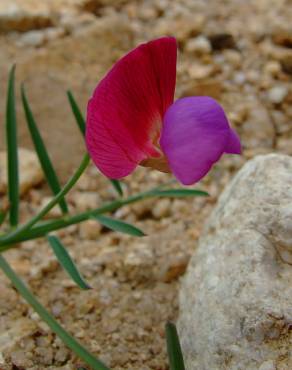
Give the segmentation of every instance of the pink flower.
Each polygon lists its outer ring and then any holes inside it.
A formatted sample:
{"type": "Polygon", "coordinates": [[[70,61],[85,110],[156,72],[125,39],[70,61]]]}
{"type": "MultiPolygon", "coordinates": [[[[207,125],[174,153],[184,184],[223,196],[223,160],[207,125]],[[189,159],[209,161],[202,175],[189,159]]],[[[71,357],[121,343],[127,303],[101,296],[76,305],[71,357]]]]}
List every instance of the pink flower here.
{"type": "Polygon", "coordinates": [[[88,104],[86,134],[86,142],[89,153],[95,164],[104,175],[113,179],[117,179],[127,176],[139,165],[152,167],[165,172],[172,172],[180,182],[186,185],[193,184],[205,176],[215,162],[219,160],[223,153],[239,154],[241,150],[240,143],[236,133],[231,129],[222,107],[213,98],[201,96],[182,98],[173,103],[175,87],[177,47],[175,37],[162,37],[139,46],[121,58],[101,81],[96,88],[93,95],[88,104]]]}

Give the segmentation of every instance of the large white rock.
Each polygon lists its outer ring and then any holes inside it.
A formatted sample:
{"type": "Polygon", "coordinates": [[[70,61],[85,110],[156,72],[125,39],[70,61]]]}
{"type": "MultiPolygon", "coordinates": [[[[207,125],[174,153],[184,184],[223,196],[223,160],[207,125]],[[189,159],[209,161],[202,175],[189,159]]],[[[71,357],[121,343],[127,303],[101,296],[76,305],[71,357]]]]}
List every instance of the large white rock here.
{"type": "Polygon", "coordinates": [[[292,158],[288,156],[272,154],[257,157],[246,164],[225,190],[219,200],[218,204],[205,228],[197,249],[191,260],[180,291],[180,311],[178,326],[187,369],[196,370],[292,370],[292,158]]]}

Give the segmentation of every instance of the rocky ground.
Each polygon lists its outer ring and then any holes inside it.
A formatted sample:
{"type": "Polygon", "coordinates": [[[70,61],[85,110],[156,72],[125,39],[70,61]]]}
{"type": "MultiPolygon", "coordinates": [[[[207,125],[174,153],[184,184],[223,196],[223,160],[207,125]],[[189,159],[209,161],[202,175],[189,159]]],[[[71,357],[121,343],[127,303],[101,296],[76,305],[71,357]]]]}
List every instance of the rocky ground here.
{"type": "MultiPolygon", "coordinates": [[[[16,62],[18,83],[24,81],[35,116],[62,179],[66,179],[80,160],[84,149],[83,141],[76,127],[66,99],[66,89],[71,88],[83,108],[96,83],[118,57],[142,41],[168,34],[176,35],[179,44],[178,75],[176,97],[191,95],[210,95],[220,100],[243,142],[243,157],[225,157],[198,186],[210,192],[210,198],[189,200],[151,200],[117,211],[115,216],[141,227],[149,236],[139,239],[109,232],[93,221],[59,232],[60,236],[94,290],[84,292],[75,287],[60,268],[44,240],[28,242],[7,254],[14,267],[66,328],[113,369],[167,369],[164,330],[165,321],[176,319],[179,278],[184,272],[203,225],[224,186],[245,161],[260,153],[279,152],[292,155],[292,89],[291,85],[292,55],[291,2],[287,0],[237,0],[232,1],[168,0],[59,0],[39,2],[35,0],[2,0],[0,4],[0,125],[3,132],[6,87],[9,68],[16,62]]],[[[0,369],[74,369],[82,365],[47,328],[1,276],[0,281],[0,369]]],[[[67,199],[74,213],[113,198],[114,194],[107,182],[91,167],[67,199]]],[[[25,175],[21,216],[23,220],[35,213],[48,198],[46,186],[38,185],[42,179],[39,169],[34,168],[34,187],[30,180],[32,175],[25,175]]],[[[169,176],[142,168],[125,181],[125,191],[132,193],[167,181],[169,176]]],[[[31,144],[19,103],[18,119],[20,146],[30,148],[31,144]]],[[[5,192],[3,153],[0,157],[0,192],[5,192]]],[[[32,166],[23,163],[23,171],[32,171],[32,166]]],[[[0,199],[2,206],[6,205],[5,194],[0,199]]]]}

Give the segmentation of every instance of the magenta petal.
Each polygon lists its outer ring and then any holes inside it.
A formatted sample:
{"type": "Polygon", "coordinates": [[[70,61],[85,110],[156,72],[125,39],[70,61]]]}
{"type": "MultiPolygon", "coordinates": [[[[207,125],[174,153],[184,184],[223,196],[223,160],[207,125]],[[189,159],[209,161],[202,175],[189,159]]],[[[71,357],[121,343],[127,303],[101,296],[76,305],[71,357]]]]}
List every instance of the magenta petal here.
{"type": "Polygon", "coordinates": [[[236,132],[232,129],[230,129],[229,136],[229,138],[226,144],[225,149],[225,153],[234,154],[241,154],[241,145],[240,140],[236,132]]]}
{"type": "Polygon", "coordinates": [[[131,173],[140,162],[150,156],[155,157],[161,156],[152,143],[159,137],[162,123],[162,118],[167,108],[172,104],[174,95],[176,74],[176,55],[177,51],[176,40],[171,37],[165,37],[143,44],[130,52],[118,61],[98,85],[94,92],[93,96],[88,103],[86,133],[86,142],[89,153],[98,168],[107,176],[111,178],[121,178],[131,173]]]}
{"type": "Polygon", "coordinates": [[[228,121],[222,108],[214,99],[207,97],[187,97],[178,100],[168,109],[164,117],[160,145],[167,158],[170,167],[174,174],[181,183],[188,185],[195,183],[205,176],[212,166],[221,156],[225,152],[240,153],[240,143],[236,135],[230,127],[228,121]]]}

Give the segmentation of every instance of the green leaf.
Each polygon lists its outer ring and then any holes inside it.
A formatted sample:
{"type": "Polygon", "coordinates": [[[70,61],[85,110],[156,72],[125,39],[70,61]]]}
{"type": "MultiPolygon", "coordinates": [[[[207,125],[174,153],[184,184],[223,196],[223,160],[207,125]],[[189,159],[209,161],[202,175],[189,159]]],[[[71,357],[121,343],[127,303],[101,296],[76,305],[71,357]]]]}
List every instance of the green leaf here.
{"type": "Polygon", "coordinates": [[[112,230],[127,234],[134,236],[140,236],[138,237],[145,236],[145,235],[141,230],[134,226],[130,224],[123,221],[111,218],[106,216],[101,215],[99,216],[95,216],[94,219],[98,220],[101,224],[112,230]]]}
{"type": "Polygon", "coordinates": [[[15,83],[15,66],[13,66],[10,72],[9,77],[7,97],[6,116],[6,129],[7,151],[7,158],[8,180],[8,196],[10,204],[9,217],[11,226],[17,226],[18,222],[19,214],[19,182],[18,163],[17,140],[17,125],[16,121],[15,98],[15,91],[14,87],[15,83]]]}
{"type": "Polygon", "coordinates": [[[58,237],[50,235],[47,238],[59,262],[75,283],[82,289],[91,289],[91,288],[85,281],[79,272],[75,264],[70,256],[68,252],[61,242],[58,237]]]}
{"type": "Polygon", "coordinates": [[[86,126],[84,118],[80,110],[72,93],[68,89],[67,94],[71,108],[75,118],[77,124],[84,137],[85,134],[86,126]]]}
{"type": "Polygon", "coordinates": [[[209,196],[209,194],[207,192],[195,189],[186,189],[180,188],[182,189],[174,189],[154,190],[149,192],[154,196],[167,197],[185,197],[204,196],[209,196]]]}
{"type": "Polygon", "coordinates": [[[6,216],[7,216],[7,212],[3,211],[0,211],[0,227],[2,225],[5,220],[6,216]]]}
{"type": "Polygon", "coordinates": [[[119,180],[111,179],[110,180],[115,190],[117,191],[118,195],[123,196],[123,192],[122,188],[121,183],[119,180]]]}
{"type": "Polygon", "coordinates": [[[178,335],[175,324],[169,322],[169,323],[166,324],[166,329],[167,349],[170,366],[170,370],[185,370],[184,362],[180,344],[178,335]]]}
{"type": "MultiPolygon", "coordinates": [[[[48,183],[54,195],[58,194],[61,190],[60,183],[49,156],[44,143],[37,126],[32,112],[26,96],[24,87],[22,84],[21,88],[21,92],[23,107],[25,112],[27,124],[34,144],[35,148],[37,154],[42,168],[48,183]]],[[[68,207],[66,202],[63,197],[59,202],[60,209],[64,214],[68,213],[68,207]]]]}

